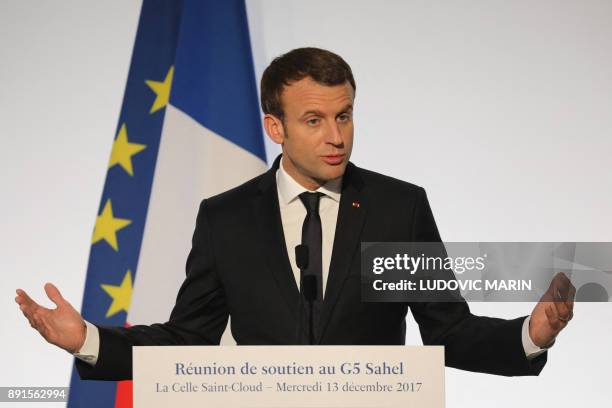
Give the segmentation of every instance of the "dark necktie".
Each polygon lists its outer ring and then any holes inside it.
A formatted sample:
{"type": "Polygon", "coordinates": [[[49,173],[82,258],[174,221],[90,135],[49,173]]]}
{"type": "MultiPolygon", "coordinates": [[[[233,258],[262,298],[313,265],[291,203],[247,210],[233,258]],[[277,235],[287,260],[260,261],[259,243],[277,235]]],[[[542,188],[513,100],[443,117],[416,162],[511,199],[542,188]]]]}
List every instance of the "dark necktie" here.
{"type": "Polygon", "coordinates": [[[320,198],[324,194],[317,192],[312,193],[306,192],[299,195],[299,197],[307,211],[302,230],[302,244],[308,247],[308,267],[303,271],[304,275],[313,275],[316,279],[316,296],[312,306],[313,311],[314,339],[318,340],[318,326],[323,296],[322,273],[322,226],[319,211],[319,204],[320,198]]]}

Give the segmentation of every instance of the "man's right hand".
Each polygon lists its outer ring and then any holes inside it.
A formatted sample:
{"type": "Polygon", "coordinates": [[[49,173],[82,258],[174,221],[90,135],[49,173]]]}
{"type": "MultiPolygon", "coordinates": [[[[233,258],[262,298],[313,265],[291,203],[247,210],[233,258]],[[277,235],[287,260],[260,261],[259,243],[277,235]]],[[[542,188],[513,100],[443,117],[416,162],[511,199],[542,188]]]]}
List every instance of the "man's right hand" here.
{"type": "Polygon", "coordinates": [[[52,283],[47,283],[44,287],[46,293],[49,298],[57,307],[54,309],[50,309],[40,306],[28,296],[26,292],[20,289],[16,290],[17,296],[15,299],[24,315],[28,320],[31,326],[39,332],[48,342],[57,346],[71,353],[76,353],[81,349],[85,341],[86,335],[86,327],[85,322],[77,310],[75,310],[71,304],[64,299],[57,288],[52,283]]]}

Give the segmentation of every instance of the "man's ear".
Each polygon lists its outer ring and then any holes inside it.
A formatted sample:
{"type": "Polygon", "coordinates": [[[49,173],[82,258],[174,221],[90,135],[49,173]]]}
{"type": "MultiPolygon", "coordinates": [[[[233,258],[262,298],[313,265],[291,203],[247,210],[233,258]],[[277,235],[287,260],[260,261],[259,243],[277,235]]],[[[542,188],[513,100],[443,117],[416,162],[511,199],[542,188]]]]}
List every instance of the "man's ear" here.
{"type": "Polygon", "coordinates": [[[264,128],[268,136],[271,140],[277,144],[282,145],[284,141],[285,137],[285,132],[283,124],[281,120],[275,116],[267,113],[264,117],[264,128]]]}

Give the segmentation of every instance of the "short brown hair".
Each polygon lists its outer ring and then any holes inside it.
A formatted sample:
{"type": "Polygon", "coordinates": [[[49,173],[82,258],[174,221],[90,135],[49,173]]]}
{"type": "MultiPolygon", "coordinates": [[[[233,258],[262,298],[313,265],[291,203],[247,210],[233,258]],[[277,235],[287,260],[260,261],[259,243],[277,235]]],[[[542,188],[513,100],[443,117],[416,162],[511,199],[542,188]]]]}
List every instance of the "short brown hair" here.
{"type": "Polygon", "coordinates": [[[290,85],[291,82],[298,81],[306,77],[311,77],[314,81],[327,86],[341,85],[348,81],[355,92],[356,87],[351,68],[339,55],[326,50],[312,47],[306,47],[292,50],[274,59],[264,72],[261,81],[261,106],[264,113],[274,115],[282,120],[284,115],[280,99],[284,86],[290,85]]]}

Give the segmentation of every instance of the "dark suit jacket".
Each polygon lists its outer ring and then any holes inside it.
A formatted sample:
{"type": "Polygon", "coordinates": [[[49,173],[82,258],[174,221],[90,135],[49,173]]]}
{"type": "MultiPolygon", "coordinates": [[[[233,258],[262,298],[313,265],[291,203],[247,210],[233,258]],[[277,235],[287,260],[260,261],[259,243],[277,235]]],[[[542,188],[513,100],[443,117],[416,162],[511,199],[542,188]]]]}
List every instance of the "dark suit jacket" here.
{"type": "MultiPolygon", "coordinates": [[[[134,326],[129,328],[99,327],[100,339],[99,357],[95,367],[77,360],[77,368],[82,379],[116,380],[132,378],[131,346],[137,345],[218,345],[230,314],[232,335],[239,345],[283,345],[296,343],[296,324],[299,314],[299,293],[289,261],[281,223],[275,175],[280,160],[280,156],[269,171],[231,190],[205,200],[201,203],[186,268],[186,277],[168,322],[149,326],[134,326]]],[[[326,345],[401,345],[405,343],[405,320],[409,306],[419,327],[424,345],[445,345],[446,365],[466,370],[505,375],[538,375],[546,361],[546,352],[530,362],[525,356],[521,338],[523,317],[512,320],[476,316],[470,313],[467,303],[363,303],[360,294],[360,242],[377,242],[440,241],[440,237],[423,188],[360,168],[349,163],[345,173],[326,292],[321,310],[319,343],[326,345]],[[351,204],[356,201],[360,203],[358,208],[351,204]]]]}

